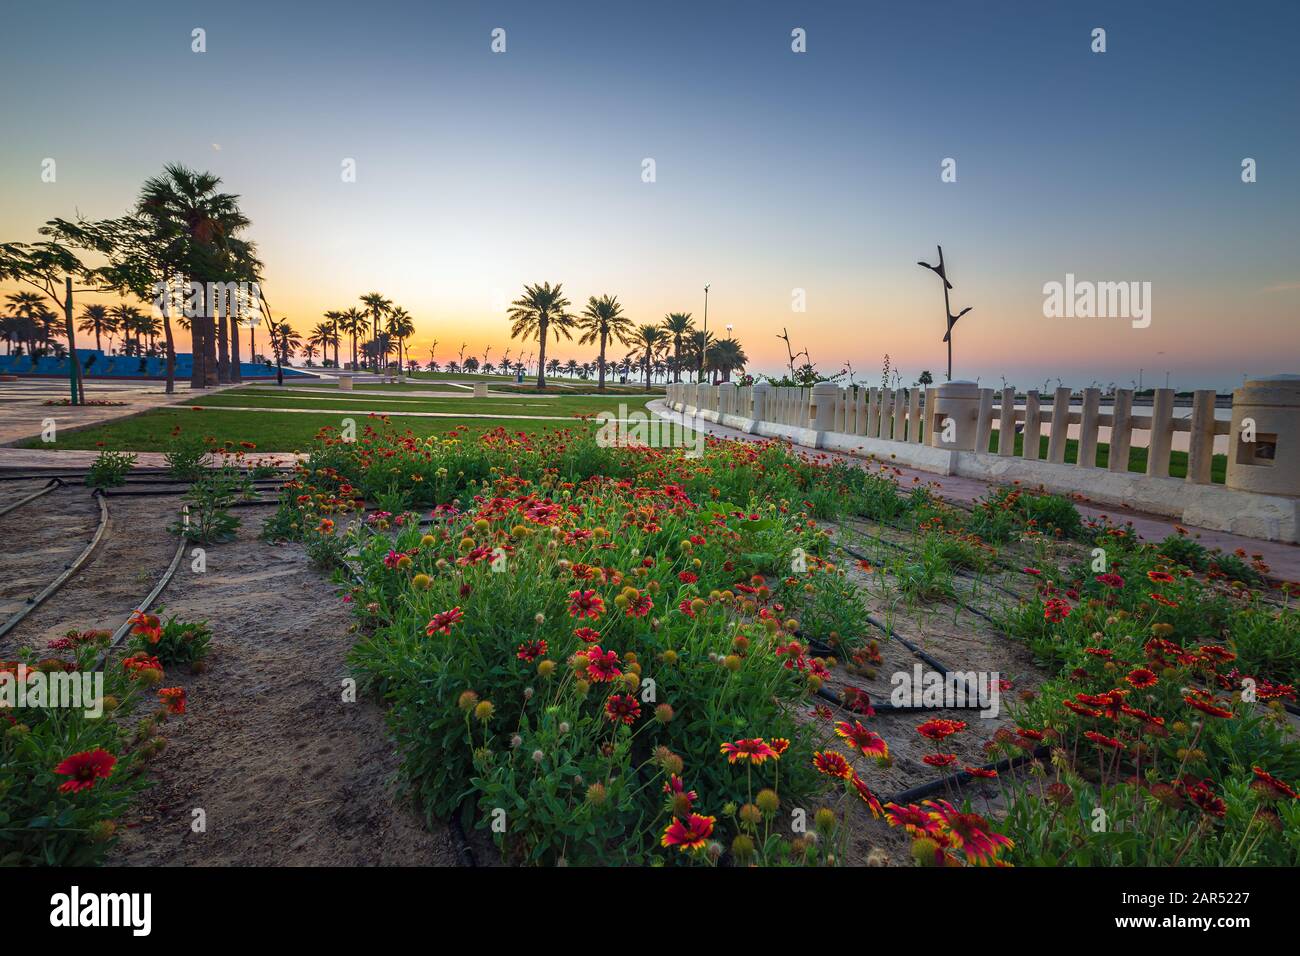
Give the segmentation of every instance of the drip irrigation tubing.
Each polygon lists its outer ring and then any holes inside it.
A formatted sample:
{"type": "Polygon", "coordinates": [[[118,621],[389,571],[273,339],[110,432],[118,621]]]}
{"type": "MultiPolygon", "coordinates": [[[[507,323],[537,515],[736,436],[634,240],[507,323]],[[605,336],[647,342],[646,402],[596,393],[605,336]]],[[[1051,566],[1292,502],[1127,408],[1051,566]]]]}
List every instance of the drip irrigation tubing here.
{"type": "Polygon", "coordinates": [[[62,479],[55,477],[49,480],[44,488],[35,492],[12,504],[0,509],[0,516],[3,516],[21,507],[26,504],[43,496],[67,484],[62,479]]]}
{"type": "MultiPolygon", "coordinates": [[[[168,567],[153,588],[112,635],[109,644],[99,654],[93,669],[98,670],[103,668],[110,653],[119,646],[128,632],[135,614],[145,612],[152,606],[153,602],[171,580],[180,564],[188,540],[181,536],[175,553],[168,567]]],[[[184,523],[187,507],[181,507],[181,519],[184,523]]]]}
{"type": "MultiPolygon", "coordinates": [[[[102,491],[105,496],[118,498],[176,496],[184,494],[186,489],[170,488],[149,488],[141,490],[117,491],[102,491]]],[[[253,486],[256,491],[278,490],[282,482],[260,483],[255,482],[253,486]]]]}
{"type": "MultiPolygon", "coordinates": [[[[959,576],[974,581],[979,581],[1018,600],[1025,596],[1013,590],[992,580],[984,580],[969,570],[962,568],[955,568],[954,573],[959,576]]],[[[911,550],[907,546],[876,536],[875,541],[880,544],[893,549],[906,552],[911,550]]],[[[993,560],[996,565],[1007,571],[1013,571],[1018,570],[1013,564],[998,560],[995,556],[993,560]]],[[[901,531],[908,530],[885,522],[878,522],[884,526],[901,531]]],[[[863,555],[854,555],[864,560],[871,560],[863,555]]],[[[837,546],[849,551],[847,547],[837,542],[837,546]]],[[[851,519],[863,524],[867,523],[858,519],[851,519]]]]}
{"type": "Polygon", "coordinates": [[[8,633],[29,614],[56,592],[69,580],[73,577],[88,560],[104,535],[108,525],[109,511],[106,498],[97,492],[94,496],[98,502],[100,510],[99,524],[91,540],[76,559],[69,565],[45,588],[35,596],[28,598],[26,605],[0,626],[0,638],[8,633]]]}
{"type": "MultiPolygon", "coordinates": [[[[950,787],[957,789],[980,777],[965,770],[956,774],[948,775],[897,793],[881,801],[881,803],[906,804],[925,798],[950,787]]],[[[983,771],[993,771],[1000,774],[1034,760],[1042,759],[1050,754],[1050,747],[1039,746],[1031,753],[1009,758],[977,768],[983,771]]]]}

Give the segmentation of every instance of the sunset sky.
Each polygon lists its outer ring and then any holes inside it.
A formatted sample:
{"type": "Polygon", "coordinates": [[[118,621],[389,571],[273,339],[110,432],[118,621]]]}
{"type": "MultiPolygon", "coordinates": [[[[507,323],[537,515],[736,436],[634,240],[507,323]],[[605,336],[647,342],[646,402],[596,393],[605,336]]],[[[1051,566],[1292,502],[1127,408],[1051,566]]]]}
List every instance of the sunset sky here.
{"type": "MultiPolygon", "coordinates": [[[[0,37],[3,132],[0,142],[0,240],[31,240],[47,218],[122,215],[145,180],[171,161],[217,173],[253,222],[271,304],[300,331],[377,290],[412,312],[418,328],[412,355],[424,362],[436,337],[438,359],[518,349],[499,304],[531,281],[560,281],[576,306],[593,294],[616,294],[635,322],[658,322],[668,310],[701,313],[708,281],[710,331],[733,325],[757,372],[779,373],[786,360],[781,328],[828,374],[851,362],[858,380],[877,381],[884,352],[910,383],[922,369],[944,374],[943,303],[938,278],[914,264],[944,245],[957,308],[974,307],[956,329],[956,377],[1037,387],[1047,378],[1126,385],[1145,367],[1145,384],[1229,388],[1247,375],[1300,371],[1300,70],[1295,51],[1300,3],[1232,2],[1010,3],[763,3],[315,3],[309,16],[264,3],[115,2],[14,5],[0,37]],[[1139,330],[1124,318],[1044,318],[1042,285],[1070,274],[1081,280],[1151,282],[1152,324],[1139,330]],[[791,52],[793,28],[807,30],[807,53],[791,52]],[[1090,51],[1092,28],[1106,29],[1106,53],[1090,51]],[[1243,158],[1256,159],[1258,182],[1241,182],[1243,158]],[[955,158],[957,182],[940,182],[940,163],[955,158]],[[191,52],[192,29],[206,30],[207,53],[191,52]],[[506,30],[506,53],[490,51],[492,29],[506,30]],[[56,159],[57,182],[40,181],[44,158],[56,159]],[[342,182],[341,162],[355,159],[357,182],[342,182]],[[807,312],[792,311],[793,289],[806,290],[807,312]],[[643,159],[655,160],[656,182],[642,182],[643,159]]],[[[589,359],[595,350],[561,342],[552,357],[589,359]]]]}

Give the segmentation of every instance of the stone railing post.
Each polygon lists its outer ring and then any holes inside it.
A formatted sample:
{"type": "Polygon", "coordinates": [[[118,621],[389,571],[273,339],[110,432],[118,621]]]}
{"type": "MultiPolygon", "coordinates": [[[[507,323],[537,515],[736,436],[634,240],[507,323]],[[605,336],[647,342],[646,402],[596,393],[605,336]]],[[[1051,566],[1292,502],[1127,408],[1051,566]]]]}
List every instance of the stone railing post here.
{"type": "Polygon", "coordinates": [[[756,383],[751,389],[752,403],[750,417],[756,422],[766,420],[767,410],[767,400],[771,387],[766,383],[756,383]]]}
{"type": "Polygon", "coordinates": [[[929,413],[930,445],[951,450],[976,450],[976,437],[977,415],[980,399],[980,389],[975,383],[966,381],[954,381],[941,384],[935,391],[935,406],[929,413]]]}
{"type": "Polygon", "coordinates": [[[810,397],[809,420],[813,429],[818,432],[828,432],[834,430],[834,423],[836,402],[840,389],[832,382],[822,382],[816,384],[811,391],[810,397]]]}
{"type": "Polygon", "coordinates": [[[1300,375],[1280,375],[1266,379],[1252,380],[1233,392],[1232,416],[1226,482],[1228,488],[1267,494],[1300,496],[1300,375]]]}

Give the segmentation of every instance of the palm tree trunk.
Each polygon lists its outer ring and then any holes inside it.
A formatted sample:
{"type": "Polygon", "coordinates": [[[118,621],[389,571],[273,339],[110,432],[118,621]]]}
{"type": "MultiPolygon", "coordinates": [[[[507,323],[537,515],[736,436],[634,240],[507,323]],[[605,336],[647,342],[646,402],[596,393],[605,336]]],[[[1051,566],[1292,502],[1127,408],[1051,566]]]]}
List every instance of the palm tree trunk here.
{"type": "Polygon", "coordinates": [[[165,392],[173,395],[175,388],[175,353],[172,329],[168,313],[164,311],[163,319],[166,354],[166,381],[165,392]]]}
{"type": "Polygon", "coordinates": [[[537,385],[540,390],[546,388],[545,369],[545,363],[548,323],[542,320],[539,324],[540,339],[537,381],[537,385]]]}
{"type": "Polygon", "coordinates": [[[229,365],[228,334],[228,319],[224,303],[218,315],[214,317],[217,335],[217,376],[219,384],[227,384],[231,381],[229,365]]]}
{"type": "Polygon", "coordinates": [[[598,361],[598,392],[605,393],[605,372],[606,364],[605,360],[606,344],[606,334],[603,330],[600,335],[600,341],[598,361]]]}
{"type": "Polygon", "coordinates": [[[242,383],[241,363],[238,314],[232,315],[230,326],[231,348],[230,381],[234,383],[242,383]]]}
{"type": "MultiPolygon", "coordinates": [[[[205,324],[203,316],[206,311],[206,305],[202,305],[191,320],[192,363],[191,388],[205,388],[207,383],[205,370],[206,358],[206,348],[204,343],[205,333],[205,324]]],[[[206,294],[200,286],[198,294],[202,300],[206,294]]]]}

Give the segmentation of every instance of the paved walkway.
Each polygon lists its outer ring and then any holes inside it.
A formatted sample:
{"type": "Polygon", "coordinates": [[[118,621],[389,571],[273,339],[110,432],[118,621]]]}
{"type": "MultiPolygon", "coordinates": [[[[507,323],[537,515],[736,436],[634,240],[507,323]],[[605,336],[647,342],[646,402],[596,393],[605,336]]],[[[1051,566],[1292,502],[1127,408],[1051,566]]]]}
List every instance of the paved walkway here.
{"type": "MultiPolygon", "coordinates": [[[[940,476],[876,459],[869,459],[844,453],[823,451],[792,446],[812,458],[841,461],[878,470],[883,463],[895,474],[901,485],[918,484],[930,485],[940,497],[954,502],[968,504],[983,498],[995,484],[959,476],[940,476]]],[[[1300,582],[1300,547],[1206,529],[1192,529],[1203,546],[1230,552],[1242,549],[1249,555],[1260,555],[1270,568],[1272,575],[1282,580],[1300,582]]],[[[1146,541],[1158,541],[1174,533],[1175,526],[1185,526],[1182,522],[1120,507],[1102,507],[1081,502],[1076,505],[1083,516],[1095,518],[1108,517],[1120,523],[1131,522],[1137,534],[1146,541]]],[[[710,422],[688,418],[685,423],[717,437],[751,441],[769,440],[710,422]]],[[[669,410],[665,401],[648,402],[647,410],[663,418],[682,423],[684,417],[681,413],[669,410]]]]}
{"type": "MultiPolygon", "coordinates": [[[[44,404],[68,398],[69,382],[61,379],[20,378],[16,381],[0,382],[0,446],[12,445],[41,435],[49,419],[54,420],[56,431],[75,430],[134,415],[165,405],[185,404],[193,399],[188,382],[175,382],[175,393],[168,395],[162,381],[124,382],[89,380],[85,382],[85,398],[89,401],[104,401],[122,404],[65,406],[44,404]]],[[[211,395],[239,385],[224,385],[201,390],[202,395],[211,395]]]]}

